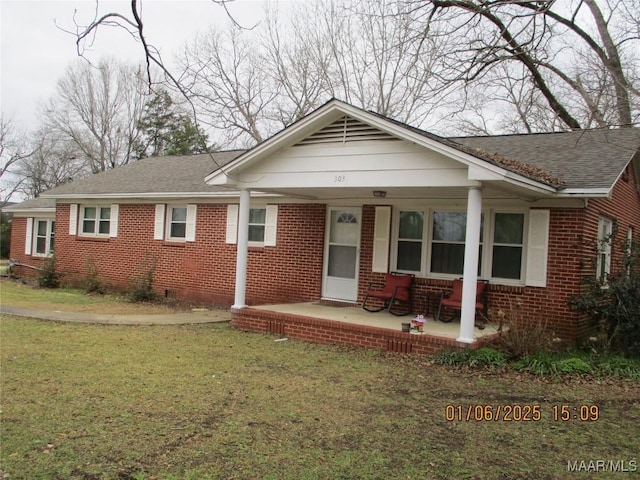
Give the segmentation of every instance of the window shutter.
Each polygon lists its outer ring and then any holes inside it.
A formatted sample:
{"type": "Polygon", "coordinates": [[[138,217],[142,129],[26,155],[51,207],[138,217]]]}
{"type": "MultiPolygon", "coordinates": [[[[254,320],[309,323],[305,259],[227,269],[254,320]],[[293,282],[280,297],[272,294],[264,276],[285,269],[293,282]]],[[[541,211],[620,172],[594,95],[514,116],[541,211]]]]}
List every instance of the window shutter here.
{"type": "Polygon", "coordinates": [[[238,220],[238,216],[239,206],[236,204],[229,204],[227,210],[226,237],[226,244],[237,244],[238,220]]]}
{"type": "Polygon", "coordinates": [[[118,228],[119,204],[112,204],[110,214],[110,226],[109,237],[117,237],[118,228]]]}
{"type": "Polygon", "coordinates": [[[546,287],[548,251],[548,243],[550,214],[550,210],[530,210],[529,215],[528,241],[527,248],[526,273],[526,286],[546,287]]]}
{"type": "Polygon", "coordinates": [[[189,204],[187,206],[186,229],[185,240],[190,242],[194,242],[195,240],[196,227],[197,205],[195,204],[189,204]]]}
{"type": "Polygon", "coordinates": [[[77,233],[78,211],[78,204],[71,204],[70,206],[69,229],[69,235],[76,235],[77,233]]]}
{"type": "Polygon", "coordinates": [[[154,233],[154,240],[162,240],[164,237],[164,231],[165,209],[165,204],[156,204],[155,212],[154,233]]]}
{"type": "Polygon", "coordinates": [[[277,226],[277,221],[278,205],[269,205],[266,207],[265,226],[264,246],[276,246],[277,226]]]}
{"type": "Polygon", "coordinates": [[[388,273],[388,269],[390,234],[391,206],[378,206],[375,210],[375,221],[374,232],[373,249],[372,272],[388,273]]]}
{"type": "Polygon", "coordinates": [[[33,234],[33,230],[34,218],[28,216],[26,225],[25,248],[25,255],[31,255],[32,251],[33,234]]]}

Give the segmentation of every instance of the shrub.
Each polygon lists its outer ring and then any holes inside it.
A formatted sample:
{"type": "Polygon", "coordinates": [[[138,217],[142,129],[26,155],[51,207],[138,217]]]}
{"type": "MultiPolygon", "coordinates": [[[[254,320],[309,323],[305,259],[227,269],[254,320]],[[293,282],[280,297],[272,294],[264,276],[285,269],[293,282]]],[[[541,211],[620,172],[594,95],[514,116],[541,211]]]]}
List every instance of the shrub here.
{"type": "Polygon", "coordinates": [[[591,365],[582,359],[580,358],[573,357],[557,361],[557,372],[561,374],[583,374],[590,373],[592,370],[591,365]]]}
{"type": "Polygon", "coordinates": [[[101,294],[104,293],[104,289],[98,275],[97,268],[92,258],[90,256],[86,262],[86,273],[85,277],[83,281],[83,288],[86,293],[97,293],[101,294]]]}
{"type": "Polygon", "coordinates": [[[505,368],[507,357],[504,353],[489,347],[482,347],[478,349],[470,351],[468,361],[469,366],[474,367],[485,367],[493,369],[500,368],[505,368]]]}
{"type": "Polygon", "coordinates": [[[489,347],[482,347],[476,350],[467,349],[465,350],[443,350],[438,352],[434,357],[434,363],[442,365],[457,366],[467,366],[475,368],[501,369],[505,367],[507,358],[505,354],[489,347]]]}
{"type": "MultiPolygon", "coordinates": [[[[629,355],[640,355],[640,258],[639,245],[622,244],[622,252],[619,251],[620,246],[615,244],[615,234],[608,239],[611,244],[612,253],[618,250],[618,255],[613,255],[613,258],[623,259],[616,264],[611,266],[611,273],[604,278],[596,278],[592,271],[582,279],[583,288],[581,294],[571,298],[570,305],[579,312],[588,315],[596,330],[598,342],[593,344],[594,347],[599,346],[605,353],[614,352],[629,355]]],[[[591,265],[595,263],[596,259],[591,259],[591,265]]]]}
{"type": "Polygon", "coordinates": [[[525,371],[537,375],[554,375],[558,373],[557,368],[557,356],[550,352],[544,351],[540,351],[531,355],[525,356],[521,358],[513,364],[513,368],[518,371],[525,371]]]}
{"type": "Polygon", "coordinates": [[[46,258],[43,267],[38,278],[38,283],[40,287],[47,288],[58,288],[60,284],[60,274],[56,271],[55,260],[53,256],[46,258]]]}
{"type": "Polygon", "coordinates": [[[500,333],[498,337],[491,342],[492,346],[506,353],[511,357],[516,359],[534,354],[541,351],[551,351],[557,349],[558,345],[555,342],[555,334],[548,328],[548,324],[546,320],[539,320],[536,322],[524,322],[520,313],[520,302],[513,302],[509,298],[509,307],[506,311],[500,310],[496,313],[500,320],[500,333]]]}
{"type": "Polygon", "coordinates": [[[137,276],[132,278],[131,281],[130,299],[134,302],[147,302],[155,299],[156,295],[153,289],[153,278],[156,266],[156,261],[154,260],[144,259],[142,266],[142,270],[137,276]]]}

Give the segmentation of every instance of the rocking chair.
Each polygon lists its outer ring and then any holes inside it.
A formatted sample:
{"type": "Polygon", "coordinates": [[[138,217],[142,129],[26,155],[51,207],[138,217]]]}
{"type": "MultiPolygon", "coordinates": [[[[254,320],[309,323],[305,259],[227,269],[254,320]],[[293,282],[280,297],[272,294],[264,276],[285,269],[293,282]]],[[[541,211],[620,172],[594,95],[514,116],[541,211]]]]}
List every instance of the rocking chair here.
{"type": "Polygon", "coordinates": [[[370,312],[378,312],[386,309],[392,314],[396,316],[402,316],[410,314],[412,310],[412,301],[411,288],[413,281],[413,274],[386,273],[385,285],[377,284],[377,289],[373,281],[371,282],[363,302],[363,309],[370,312]],[[381,307],[373,307],[366,303],[373,299],[383,302],[381,307]]]}
{"type": "MultiPolygon", "coordinates": [[[[462,305],[462,293],[463,283],[461,279],[457,279],[453,281],[453,289],[441,293],[439,305],[435,315],[435,319],[443,322],[448,323],[455,319],[460,317],[462,305]],[[451,311],[451,315],[443,315],[443,307],[447,308],[451,311]]],[[[487,322],[488,302],[487,290],[488,280],[478,280],[477,283],[475,305],[476,313],[482,315],[482,322],[478,327],[482,329],[487,322]]]]}

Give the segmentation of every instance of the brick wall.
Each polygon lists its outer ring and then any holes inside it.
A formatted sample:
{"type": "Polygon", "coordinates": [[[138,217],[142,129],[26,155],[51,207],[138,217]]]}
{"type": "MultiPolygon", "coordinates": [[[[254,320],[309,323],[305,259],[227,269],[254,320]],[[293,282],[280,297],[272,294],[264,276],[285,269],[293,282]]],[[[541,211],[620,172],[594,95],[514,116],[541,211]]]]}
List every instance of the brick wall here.
{"type": "MultiPolygon", "coordinates": [[[[27,223],[27,218],[23,217],[18,217],[14,215],[12,220],[11,229],[11,243],[10,258],[20,263],[41,269],[46,259],[44,256],[25,255],[25,246],[27,223]]],[[[23,266],[14,267],[17,275],[26,277],[40,275],[38,270],[23,266]]]]}
{"type": "MultiPolygon", "coordinates": [[[[132,279],[155,265],[154,288],[159,295],[223,305],[232,305],[234,296],[236,260],[236,245],[225,243],[227,205],[198,204],[195,242],[167,242],[153,239],[155,205],[120,204],[118,236],[113,238],[91,238],[69,235],[69,204],[59,204],[56,211],[56,263],[65,283],[80,284],[87,274],[88,266],[93,264],[104,284],[117,289],[129,289],[132,279]]],[[[297,302],[317,300],[320,294],[324,235],[325,205],[280,205],[278,211],[277,245],[273,247],[251,247],[249,253],[247,303],[252,304],[297,302]]],[[[23,256],[26,219],[16,218],[12,232],[12,258],[33,263],[35,259],[23,256]]]]}

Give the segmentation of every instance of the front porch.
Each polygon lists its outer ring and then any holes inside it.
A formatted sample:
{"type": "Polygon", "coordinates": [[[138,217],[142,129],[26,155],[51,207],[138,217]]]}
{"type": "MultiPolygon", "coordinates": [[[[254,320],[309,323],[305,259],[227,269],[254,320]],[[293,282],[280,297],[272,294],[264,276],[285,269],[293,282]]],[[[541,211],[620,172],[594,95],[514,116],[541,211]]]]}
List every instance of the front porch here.
{"type": "Polygon", "coordinates": [[[371,313],[354,306],[330,305],[319,302],[307,303],[268,305],[232,309],[231,325],[242,330],[271,334],[319,343],[349,345],[379,350],[404,353],[433,354],[442,349],[454,349],[477,348],[498,334],[498,326],[488,324],[484,330],[474,328],[475,343],[457,342],[460,330],[459,320],[449,323],[437,322],[431,317],[427,317],[424,334],[418,335],[402,331],[402,323],[410,323],[412,316],[398,317],[385,312],[371,313]]]}

